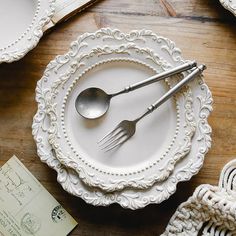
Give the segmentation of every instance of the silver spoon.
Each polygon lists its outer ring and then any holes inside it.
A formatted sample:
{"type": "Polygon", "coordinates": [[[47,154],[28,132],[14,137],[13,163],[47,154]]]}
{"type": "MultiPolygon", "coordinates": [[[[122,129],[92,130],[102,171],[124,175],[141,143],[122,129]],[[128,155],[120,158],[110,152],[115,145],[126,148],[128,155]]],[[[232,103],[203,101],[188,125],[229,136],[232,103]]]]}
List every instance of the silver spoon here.
{"type": "Polygon", "coordinates": [[[104,115],[107,111],[109,109],[110,103],[111,98],[121,94],[130,92],[142,87],[158,81],[162,80],[175,74],[180,73],[189,69],[196,67],[197,63],[194,61],[192,62],[188,62],[167,71],[165,71],[159,74],[157,74],[144,80],[134,84],[126,87],[120,91],[112,94],[107,94],[106,92],[99,88],[94,87],[88,88],[82,91],[77,97],[75,103],[75,107],[78,113],[85,118],[90,119],[95,119],[100,117],[104,115]]]}

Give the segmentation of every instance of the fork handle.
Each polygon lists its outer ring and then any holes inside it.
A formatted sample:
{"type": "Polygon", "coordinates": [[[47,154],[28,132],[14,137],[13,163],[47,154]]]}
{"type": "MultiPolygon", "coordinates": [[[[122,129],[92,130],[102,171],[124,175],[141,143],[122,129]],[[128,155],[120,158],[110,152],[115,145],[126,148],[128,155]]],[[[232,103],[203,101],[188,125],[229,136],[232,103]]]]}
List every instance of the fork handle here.
{"type": "Polygon", "coordinates": [[[206,66],[204,65],[200,65],[188,75],[178,83],[165,94],[158,100],[155,103],[148,107],[147,111],[134,121],[137,122],[147,115],[151,113],[155,110],[166,101],[174,95],[184,86],[189,82],[193,80],[196,76],[201,74],[206,68],[206,66]]]}
{"type": "Polygon", "coordinates": [[[130,85],[126,87],[120,91],[110,95],[112,97],[135,90],[153,83],[164,79],[176,74],[177,74],[190,69],[194,67],[196,67],[197,64],[196,61],[189,61],[191,62],[187,62],[179,66],[175,67],[171,69],[158,74],[156,74],[142,81],[136,83],[132,85],[130,85]]]}

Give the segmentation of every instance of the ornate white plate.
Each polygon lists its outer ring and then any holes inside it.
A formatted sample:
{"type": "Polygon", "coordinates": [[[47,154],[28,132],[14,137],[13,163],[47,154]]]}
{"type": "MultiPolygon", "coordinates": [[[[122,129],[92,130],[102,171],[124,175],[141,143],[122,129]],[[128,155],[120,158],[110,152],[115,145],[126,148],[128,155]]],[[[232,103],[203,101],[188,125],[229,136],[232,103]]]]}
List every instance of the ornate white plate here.
{"type": "Polygon", "coordinates": [[[228,10],[231,12],[236,16],[236,0],[220,0],[221,4],[228,10]]]}
{"type": "Polygon", "coordinates": [[[166,52],[168,61],[172,66],[182,63],[183,61],[180,55],[180,50],[175,47],[174,43],[167,39],[159,37],[150,31],[143,30],[141,31],[134,31],[129,34],[124,34],[117,30],[102,29],[92,34],[86,34],[80,37],[77,41],[73,43],[68,54],[58,57],[48,65],[44,76],[38,83],[36,91],[37,93],[36,98],[39,103],[38,111],[34,118],[33,129],[33,134],[37,145],[39,157],[58,172],[58,180],[62,185],[64,189],[73,194],[82,198],[87,202],[96,205],[108,205],[115,202],[126,208],[137,209],[151,203],[159,203],[166,199],[175,192],[176,186],[179,181],[185,181],[198,172],[203,163],[204,157],[210,146],[211,142],[210,136],[211,129],[207,122],[207,118],[211,109],[211,105],[212,101],[211,94],[208,88],[200,78],[191,84],[191,89],[194,97],[193,102],[194,113],[199,114],[195,117],[197,124],[197,130],[193,140],[194,144],[188,156],[179,163],[167,180],[155,184],[151,187],[145,190],[138,190],[126,189],[122,191],[111,193],[106,193],[96,188],[92,188],[84,184],[75,172],[71,168],[66,168],[55,158],[55,154],[47,141],[48,137],[47,129],[49,128],[48,119],[46,112],[49,108],[46,102],[47,91],[51,86],[51,80],[47,80],[50,73],[58,73],[68,68],[73,69],[73,63],[69,66],[69,61],[79,55],[81,51],[85,53],[88,44],[92,43],[88,41],[101,40],[102,44],[105,40],[107,45],[112,42],[111,38],[122,44],[126,42],[134,42],[141,47],[148,42],[151,48],[155,49],[162,48],[163,52],[166,52]]]}
{"type": "Polygon", "coordinates": [[[6,0],[0,2],[0,14],[1,18],[0,25],[1,32],[0,43],[0,63],[5,62],[11,62],[17,60],[21,58],[32,49],[36,46],[43,33],[42,29],[50,20],[53,15],[55,7],[55,0],[22,0],[18,1],[12,0],[6,0]]]}
{"type": "MultiPolygon", "coordinates": [[[[109,92],[125,87],[125,84],[130,84],[144,79],[171,66],[148,48],[140,48],[131,43],[117,46],[94,47],[88,54],[83,53],[76,58],[76,63],[72,63],[72,69],[60,75],[51,73],[47,79],[54,81],[46,98],[48,106],[47,113],[50,117],[49,142],[54,150],[57,157],[61,163],[76,170],[80,177],[87,185],[97,187],[107,191],[117,191],[126,187],[147,188],[151,186],[156,182],[161,182],[168,178],[173,171],[177,163],[186,156],[191,147],[191,139],[195,129],[195,123],[193,118],[191,90],[187,89],[176,96],[176,102],[170,100],[140,124],[134,137],[115,151],[105,153],[96,142],[123,119],[134,119],[154,101],[168,90],[167,85],[163,82],[149,86],[135,93],[115,99],[107,116],[97,120],[86,120],[77,114],[75,107],[75,101],[78,94],[85,88],[94,86],[99,87],[109,92]]],[[[178,82],[178,76],[168,81],[171,87],[178,82]]]]}

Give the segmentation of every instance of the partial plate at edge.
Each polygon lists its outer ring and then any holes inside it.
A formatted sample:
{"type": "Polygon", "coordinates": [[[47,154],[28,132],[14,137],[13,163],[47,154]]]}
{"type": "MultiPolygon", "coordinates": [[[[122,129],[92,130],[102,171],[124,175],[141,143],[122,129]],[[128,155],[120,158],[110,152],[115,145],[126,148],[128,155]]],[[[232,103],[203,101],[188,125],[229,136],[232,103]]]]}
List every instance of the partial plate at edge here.
{"type": "Polygon", "coordinates": [[[50,20],[54,13],[55,7],[55,0],[22,0],[20,1],[9,0],[5,1],[1,1],[0,10],[1,19],[0,26],[1,31],[0,44],[0,63],[5,62],[9,63],[21,59],[27,53],[37,45],[39,41],[43,34],[43,28],[50,20]]]}
{"type": "Polygon", "coordinates": [[[224,8],[228,10],[236,16],[236,0],[220,0],[220,2],[224,8]]]}
{"type": "MultiPolygon", "coordinates": [[[[45,116],[45,110],[46,106],[42,91],[46,91],[51,82],[44,76],[38,83],[36,90],[36,99],[39,103],[38,110],[34,118],[33,127],[33,133],[38,149],[38,154],[42,161],[47,163],[50,167],[56,170],[58,174],[58,181],[66,191],[85,200],[88,203],[95,205],[101,205],[106,206],[112,203],[118,203],[123,207],[133,209],[141,208],[151,203],[159,203],[166,199],[175,192],[177,183],[181,181],[186,181],[199,171],[203,163],[204,157],[211,145],[211,129],[207,122],[207,118],[212,108],[211,104],[212,100],[211,94],[207,86],[201,79],[191,84],[191,88],[194,97],[193,102],[194,112],[200,115],[196,117],[197,131],[193,139],[193,147],[186,159],[184,165],[180,168],[176,168],[174,172],[168,180],[160,184],[155,184],[150,188],[142,191],[136,190],[125,190],[108,194],[95,188],[91,188],[83,184],[74,171],[66,168],[55,158],[50,146],[47,141],[47,126],[45,116]]],[[[167,39],[157,36],[153,32],[145,30],[137,31],[133,31],[127,35],[118,30],[102,29],[94,33],[82,35],[78,40],[73,43],[69,52],[66,56],[60,56],[50,63],[45,71],[45,75],[51,70],[57,67],[60,60],[63,69],[69,69],[65,59],[72,58],[76,55],[81,45],[86,52],[86,45],[91,38],[96,39],[101,39],[102,44],[104,37],[112,39],[116,38],[121,43],[134,41],[142,47],[144,42],[148,41],[151,48],[155,50],[156,44],[162,44],[162,48],[167,51],[170,56],[168,61],[173,65],[176,65],[183,61],[179,49],[175,47],[174,43],[167,39]]]]}

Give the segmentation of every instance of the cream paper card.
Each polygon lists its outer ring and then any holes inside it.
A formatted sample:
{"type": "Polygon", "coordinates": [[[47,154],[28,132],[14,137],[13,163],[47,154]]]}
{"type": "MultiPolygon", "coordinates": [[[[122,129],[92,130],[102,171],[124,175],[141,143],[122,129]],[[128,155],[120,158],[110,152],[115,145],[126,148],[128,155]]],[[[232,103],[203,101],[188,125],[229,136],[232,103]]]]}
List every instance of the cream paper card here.
{"type": "Polygon", "coordinates": [[[39,182],[14,155],[13,157],[0,168],[0,236],[28,236],[32,235],[37,236],[66,236],[77,224],[77,223],[39,182]]]}
{"type": "Polygon", "coordinates": [[[62,21],[66,20],[77,13],[82,11],[86,8],[98,1],[99,0],[56,0],[55,9],[55,13],[54,15],[50,21],[44,28],[43,30],[44,32],[56,25],[58,23],[62,21]]]}

